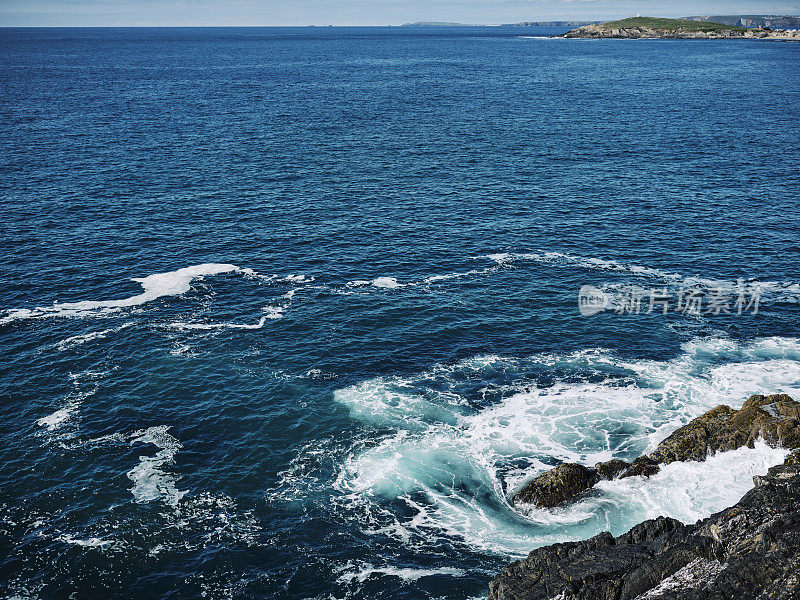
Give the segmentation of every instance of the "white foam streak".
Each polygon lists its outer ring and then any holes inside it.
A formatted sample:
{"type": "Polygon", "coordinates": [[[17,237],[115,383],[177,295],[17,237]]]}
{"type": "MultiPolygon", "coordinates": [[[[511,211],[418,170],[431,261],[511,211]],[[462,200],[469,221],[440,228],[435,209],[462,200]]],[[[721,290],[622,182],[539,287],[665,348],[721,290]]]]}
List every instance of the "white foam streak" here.
{"type": "MultiPolygon", "coordinates": [[[[84,372],[69,374],[73,389],[66,396],[61,407],[50,414],[37,420],[37,425],[45,428],[48,433],[57,433],[78,414],[83,401],[95,394],[99,387],[97,381],[108,375],[110,371],[93,371],[89,370],[84,372]]],[[[59,432],[60,438],[70,437],[69,433],[59,432]]]]}
{"type": "Polygon", "coordinates": [[[91,548],[102,548],[110,546],[115,543],[113,540],[105,540],[95,537],[84,539],[79,539],[67,534],[65,534],[58,537],[58,540],[68,544],[91,548]]]}
{"type": "MultiPolygon", "coordinates": [[[[497,253],[484,256],[503,267],[519,262],[527,261],[586,269],[626,273],[637,277],[657,279],[666,284],[677,284],[686,287],[695,286],[732,292],[738,290],[739,282],[699,276],[689,276],[656,268],[591,257],[586,257],[556,252],[543,252],[541,253],[497,253]]],[[[800,301],[800,283],[788,281],[759,281],[747,279],[744,283],[751,288],[758,288],[761,292],[774,294],[779,301],[794,302],[800,301]]]]}
{"type": "Polygon", "coordinates": [[[376,567],[369,563],[365,563],[357,566],[350,562],[343,570],[350,569],[355,569],[354,571],[346,573],[340,576],[337,581],[349,584],[355,581],[362,583],[371,577],[376,576],[385,576],[394,577],[407,582],[412,582],[427,577],[442,575],[457,577],[466,574],[463,570],[450,567],[435,568],[431,569],[401,568],[390,566],[376,567]]]}
{"type": "Polygon", "coordinates": [[[69,350],[95,340],[105,339],[109,334],[118,332],[133,325],[133,323],[126,323],[121,326],[69,337],[55,344],[55,348],[59,351],[69,350]]]}
{"type": "Polygon", "coordinates": [[[405,287],[409,285],[417,285],[415,284],[401,284],[395,277],[381,276],[383,277],[378,277],[372,280],[355,280],[351,281],[346,284],[346,288],[363,287],[371,286],[376,288],[391,289],[396,289],[401,287],[405,287]]]}
{"type": "Polygon", "coordinates": [[[176,322],[170,323],[167,327],[180,331],[197,330],[235,329],[239,329],[256,330],[262,328],[268,318],[278,318],[280,317],[266,316],[260,318],[258,322],[254,324],[226,323],[190,323],[176,322]]]}
{"type": "Polygon", "coordinates": [[[80,400],[77,398],[71,398],[64,406],[53,413],[37,420],[37,425],[44,427],[51,432],[59,428],[71,418],[77,411],[80,405],[80,400]]]}
{"type": "Polygon", "coordinates": [[[170,272],[154,274],[141,278],[134,278],[130,280],[140,284],[144,290],[140,294],[117,300],[92,300],[63,303],[55,303],[49,307],[38,307],[34,309],[8,309],[5,316],[0,319],[0,325],[19,319],[36,318],[56,316],[84,316],[107,313],[148,303],[163,297],[180,295],[189,291],[194,280],[209,276],[233,272],[252,274],[251,270],[243,270],[235,265],[229,264],[208,263],[187,267],[170,272]]]}
{"type": "Polygon", "coordinates": [[[531,261],[543,263],[560,264],[592,269],[625,272],[639,276],[653,277],[676,281],[685,278],[677,273],[671,273],[658,269],[635,265],[631,265],[615,261],[589,257],[584,257],[555,252],[544,252],[542,253],[498,253],[485,256],[503,266],[520,261],[531,261]]]}
{"type": "Polygon", "coordinates": [[[297,274],[295,275],[289,275],[281,280],[290,283],[312,283],[315,279],[314,277],[310,277],[303,274],[297,274]]]}

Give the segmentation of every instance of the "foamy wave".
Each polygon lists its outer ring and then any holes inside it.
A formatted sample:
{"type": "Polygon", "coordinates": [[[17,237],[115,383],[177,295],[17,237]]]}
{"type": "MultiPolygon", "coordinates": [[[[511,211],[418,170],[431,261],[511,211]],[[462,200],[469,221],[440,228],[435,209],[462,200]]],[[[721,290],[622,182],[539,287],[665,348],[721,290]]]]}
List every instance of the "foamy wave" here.
{"type": "MultiPolygon", "coordinates": [[[[507,498],[529,478],[562,460],[589,464],[614,457],[631,460],[704,411],[722,403],[737,406],[751,394],[783,392],[800,397],[800,341],[788,338],[765,338],[746,345],[722,339],[696,339],[684,345],[681,355],[666,361],[623,361],[607,350],[588,350],[567,355],[547,354],[521,359],[482,357],[450,366],[441,365],[414,378],[379,378],[337,391],[333,398],[367,427],[394,430],[372,441],[359,443],[344,455],[335,486],[341,493],[338,509],[354,512],[368,533],[424,542],[433,532],[463,540],[475,549],[509,555],[522,555],[536,545],[589,536],[608,528],[617,533],[646,518],[663,513],[690,522],[736,502],[752,484],[752,476],[781,461],[785,453],[760,443],[755,450],[745,449],[712,457],[707,463],[680,463],[667,467],[650,480],[632,479],[603,483],[583,500],[564,509],[530,512],[524,519],[511,508],[507,498]],[[458,383],[479,374],[488,378],[510,371],[551,370],[555,367],[566,372],[586,373],[540,388],[528,380],[500,386],[487,406],[459,392],[458,383]],[[387,501],[404,503],[408,517],[388,516],[382,504],[387,501]]],[[[308,485],[303,476],[294,483],[308,485]]]]}
{"type": "Polygon", "coordinates": [[[243,269],[231,264],[208,263],[184,268],[175,271],[155,274],[142,278],[134,278],[130,280],[140,284],[144,290],[141,294],[118,300],[94,300],[66,303],[56,303],[49,307],[39,307],[32,309],[13,309],[5,311],[5,315],[0,320],[0,325],[20,319],[38,318],[56,316],[87,316],[95,314],[104,314],[144,304],[163,297],[180,295],[189,291],[193,281],[204,277],[234,272],[251,275],[255,272],[249,269],[243,269]]]}
{"type": "Polygon", "coordinates": [[[557,252],[543,252],[541,253],[502,253],[490,254],[483,257],[492,260],[499,266],[507,266],[514,263],[527,261],[586,269],[624,273],[641,278],[657,279],[667,284],[680,285],[684,287],[699,287],[732,291],[736,291],[742,283],[751,288],[758,288],[763,293],[773,294],[776,300],[786,302],[800,302],[800,283],[789,281],[760,281],[749,279],[743,282],[698,276],[686,275],[655,268],[611,260],[573,255],[557,252]]]}
{"type": "Polygon", "coordinates": [[[692,523],[737,502],[753,485],[753,476],[765,474],[769,468],[784,461],[789,451],[781,448],[773,448],[762,442],[756,442],[754,449],[743,448],[710,456],[704,462],[676,462],[662,467],[659,473],[649,478],[637,477],[600,482],[597,488],[601,494],[589,502],[599,504],[601,510],[618,515],[634,513],[636,518],[629,521],[630,526],[642,520],[664,515],[677,519],[685,523],[692,523]]]}

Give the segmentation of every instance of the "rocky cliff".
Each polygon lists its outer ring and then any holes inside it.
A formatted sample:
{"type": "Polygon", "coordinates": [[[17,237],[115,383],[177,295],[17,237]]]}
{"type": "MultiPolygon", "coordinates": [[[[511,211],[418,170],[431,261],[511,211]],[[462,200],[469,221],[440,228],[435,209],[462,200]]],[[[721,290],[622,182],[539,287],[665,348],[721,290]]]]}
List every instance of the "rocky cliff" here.
{"type": "Polygon", "coordinates": [[[509,565],[490,585],[489,600],[677,600],[749,600],[797,600],[800,596],[800,452],[795,451],[783,465],[774,467],[764,476],[754,478],[756,487],[746,494],[736,505],[693,525],[685,525],[675,520],[662,517],[643,522],[616,539],[607,532],[585,541],[556,544],[534,550],[526,559],[509,565]]]}
{"type": "Polygon", "coordinates": [[[684,17],[685,20],[719,23],[736,26],[749,27],[754,28],[763,27],[775,29],[796,29],[800,28],[800,17],[789,15],[718,15],[714,16],[694,16],[684,17]]]}

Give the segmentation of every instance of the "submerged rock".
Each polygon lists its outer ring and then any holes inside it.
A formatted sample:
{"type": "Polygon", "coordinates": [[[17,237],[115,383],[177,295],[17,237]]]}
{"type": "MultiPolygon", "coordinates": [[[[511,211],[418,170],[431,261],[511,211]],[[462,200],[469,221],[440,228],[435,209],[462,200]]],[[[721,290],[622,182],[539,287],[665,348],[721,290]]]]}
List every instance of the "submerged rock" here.
{"type": "Polygon", "coordinates": [[[510,564],[490,584],[489,600],[626,600],[727,599],[792,600],[800,597],[800,451],[794,451],[781,466],[771,468],[766,475],[754,478],[756,486],[735,505],[693,525],[684,525],[673,519],[661,517],[643,522],[617,538],[606,532],[585,541],[556,544],[534,550],[527,558],[510,564]]]}
{"type": "Polygon", "coordinates": [[[514,496],[513,503],[529,503],[541,508],[553,507],[576,498],[600,480],[638,476],[649,477],[659,472],[660,466],[679,461],[704,461],[709,454],[736,449],[744,446],[753,447],[755,440],[760,438],[773,447],[800,448],[800,404],[784,393],[769,396],[755,395],[746,400],[739,411],[723,404],[710,410],[674,432],[657,446],[650,454],[641,456],[629,465],[620,459],[598,464],[592,469],[574,463],[564,464],[536,477],[514,496]]]}

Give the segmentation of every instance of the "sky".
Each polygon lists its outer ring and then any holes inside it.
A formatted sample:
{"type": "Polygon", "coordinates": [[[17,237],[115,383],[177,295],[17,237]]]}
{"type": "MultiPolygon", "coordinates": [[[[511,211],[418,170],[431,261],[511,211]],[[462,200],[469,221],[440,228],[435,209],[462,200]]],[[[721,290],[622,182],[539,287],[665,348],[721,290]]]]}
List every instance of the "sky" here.
{"type": "Polygon", "coordinates": [[[315,25],[396,25],[418,21],[439,21],[475,24],[495,24],[547,20],[608,20],[638,15],[672,17],[697,15],[764,14],[800,14],[800,0],[755,1],[739,0],[674,1],[636,0],[0,0],[0,26],[292,26],[315,25]]]}

